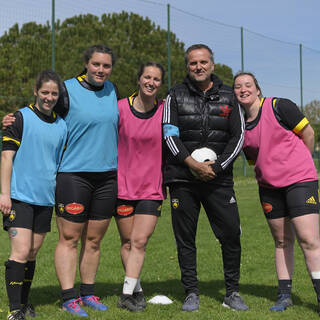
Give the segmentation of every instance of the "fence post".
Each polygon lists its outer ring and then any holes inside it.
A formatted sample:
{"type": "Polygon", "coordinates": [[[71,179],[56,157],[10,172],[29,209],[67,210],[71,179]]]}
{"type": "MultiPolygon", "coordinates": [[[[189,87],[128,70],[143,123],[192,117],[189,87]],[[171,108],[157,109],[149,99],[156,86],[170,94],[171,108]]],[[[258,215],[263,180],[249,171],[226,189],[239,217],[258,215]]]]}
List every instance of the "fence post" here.
{"type": "MultiPolygon", "coordinates": [[[[240,28],[241,32],[241,71],[244,72],[244,42],[243,31],[243,27],[240,28]]],[[[243,161],[243,176],[247,176],[247,164],[245,156],[243,152],[241,152],[241,154],[243,161]]]]}
{"type": "Polygon", "coordinates": [[[244,69],[244,46],[243,31],[243,27],[241,27],[241,70],[243,73],[244,69]]]}
{"type": "Polygon", "coordinates": [[[167,41],[168,49],[168,91],[171,87],[171,49],[170,24],[170,4],[167,4],[167,31],[168,37],[167,41]]]}
{"type": "Polygon", "coordinates": [[[51,64],[52,71],[55,71],[55,0],[52,0],[52,18],[51,22],[52,26],[51,35],[51,42],[52,47],[51,54],[52,57],[51,64]]]}
{"type": "Polygon", "coordinates": [[[302,44],[300,44],[299,46],[300,66],[300,91],[301,109],[302,113],[304,112],[303,101],[303,82],[302,65],[302,44]]]}

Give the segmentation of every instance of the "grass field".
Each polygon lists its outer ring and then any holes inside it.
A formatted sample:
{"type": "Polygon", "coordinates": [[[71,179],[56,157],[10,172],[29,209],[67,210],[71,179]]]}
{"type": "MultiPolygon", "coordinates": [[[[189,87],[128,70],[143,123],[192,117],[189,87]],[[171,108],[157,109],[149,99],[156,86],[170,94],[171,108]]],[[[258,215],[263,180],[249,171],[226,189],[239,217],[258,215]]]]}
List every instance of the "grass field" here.
{"type": "MultiPolygon", "coordinates": [[[[168,201],[166,201],[155,232],[148,245],[146,259],[141,279],[144,291],[148,299],[158,294],[163,294],[171,298],[175,302],[169,306],[149,305],[144,313],[134,314],[117,308],[116,304],[122,288],[123,274],[119,253],[119,238],[114,221],[112,223],[103,241],[101,262],[96,281],[96,292],[109,307],[109,311],[103,312],[87,310],[91,319],[188,319],[260,319],[319,319],[316,310],[316,298],[309,278],[307,274],[301,250],[297,247],[295,273],[293,283],[293,295],[294,307],[282,313],[273,313],[268,310],[276,298],[277,286],[273,257],[273,242],[258,201],[257,188],[253,178],[237,178],[235,185],[240,212],[243,235],[242,240],[241,288],[240,292],[251,309],[247,312],[239,313],[223,308],[221,304],[224,294],[224,287],[221,256],[219,244],[211,232],[205,214],[201,213],[198,229],[197,243],[198,249],[198,270],[201,303],[199,313],[184,313],[180,311],[184,297],[184,293],[180,281],[180,274],[178,266],[174,239],[172,233],[168,201]]],[[[36,319],[73,319],[71,316],[60,310],[60,290],[55,274],[53,260],[54,251],[58,236],[54,220],[52,226],[52,231],[47,237],[43,247],[38,256],[36,276],[31,293],[31,300],[40,316],[36,319]]],[[[2,231],[0,235],[2,246],[0,253],[0,318],[5,320],[7,311],[7,300],[4,282],[4,267],[3,262],[8,258],[9,246],[6,232],[2,231]]],[[[77,277],[77,287],[79,287],[79,277],[77,277]]]]}

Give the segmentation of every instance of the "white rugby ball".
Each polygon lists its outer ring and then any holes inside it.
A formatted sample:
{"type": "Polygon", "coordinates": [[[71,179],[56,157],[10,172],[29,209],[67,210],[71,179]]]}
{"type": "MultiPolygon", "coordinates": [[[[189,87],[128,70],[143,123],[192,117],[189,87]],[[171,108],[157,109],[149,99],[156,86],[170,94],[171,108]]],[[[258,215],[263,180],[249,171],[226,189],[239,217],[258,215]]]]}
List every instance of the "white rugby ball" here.
{"type": "MultiPolygon", "coordinates": [[[[191,154],[191,157],[197,161],[200,162],[213,161],[217,160],[217,156],[215,152],[213,150],[206,147],[202,147],[204,148],[195,149],[191,154]]],[[[196,177],[198,176],[196,172],[194,170],[190,169],[191,173],[196,177]]]]}
{"type": "Polygon", "coordinates": [[[194,150],[191,154],[191,157],[197,161],[200,162],[211,161],[215,161],[217,158],[217,156],[215,152],[211,149],[205,147],[194,150]]]}

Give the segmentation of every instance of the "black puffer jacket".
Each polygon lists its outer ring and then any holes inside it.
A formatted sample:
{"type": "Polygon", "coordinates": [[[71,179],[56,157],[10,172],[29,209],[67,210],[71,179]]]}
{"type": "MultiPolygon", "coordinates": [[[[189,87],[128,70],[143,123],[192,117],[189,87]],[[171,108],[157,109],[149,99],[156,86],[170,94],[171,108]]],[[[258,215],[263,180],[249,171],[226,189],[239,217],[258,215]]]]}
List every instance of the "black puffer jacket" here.
{"type": "Polygon", "coordinates": [[[182,83],[177,85],[171,89],[167,98],[165,106],[163,124],[166,133],[166,125],[177,127],[179,131],[179,137],[175,135],[165,137],[167,147],[166,163],[164,175],[165,184],[176,182],[197,182],[183,161],[197,148],[206,147],[213,149],[219,157],[216,162],[212,167],[217,176],[211,183],[232,184],[232,164],[241,150],[243,142],[244,130],[244,123],[240,108],[234,97],[232,89],[228,86],[224,85],[220,79],[216,76],[212,74],[213,87],[209,90],[205,92],[200,91],[187,76],[182,83]]]}

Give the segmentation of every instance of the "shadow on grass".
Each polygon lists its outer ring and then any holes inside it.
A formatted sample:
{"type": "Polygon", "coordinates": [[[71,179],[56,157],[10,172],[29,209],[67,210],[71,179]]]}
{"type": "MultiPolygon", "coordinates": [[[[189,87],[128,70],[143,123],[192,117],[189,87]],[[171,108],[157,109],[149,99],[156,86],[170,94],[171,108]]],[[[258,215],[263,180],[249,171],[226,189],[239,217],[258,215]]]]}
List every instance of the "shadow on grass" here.
{"type": "MultiPolygon", "coordinates": [[[[149,298],[156,295],[165,295],[181,303],[184,301],[185,295],[181,282],[177,279],[171,279],[173,280],[150,282],[143,282],[142,284],[145,295],[149,298]]],[[[32,288],[31,294],[35,301],[34,306],[38,305],[55,304],[60,305],[60,286],[49,286],[37,287],[32,288]]],[[[267,299],[271,302],[275,301],[277,293],[277,288],[273,286],[254,284],[241,284],[240,289],[240,294],[254,297],[267,299]]],[[[224,281],[220,280],[212,280],[214,281],[203,282],[199,281],[200,294],[208,297],[219,302],[222,302],[224,297],[225,291],[224,281]]],[[[122,288],[122,283],[108,283],[98,282],[95,286],[95,294],[103,299],[112,296],[120,296],[122,288]]],[[[293,295],[294,304],[298,305],[302,303],[300,298],[294,294],[293,295]]],[[[314,303],[309,303],[305,306],[313,310],[314,308],[314,303]]],[[[74,287],[79,288],[79,283],[74,287]]]]}

